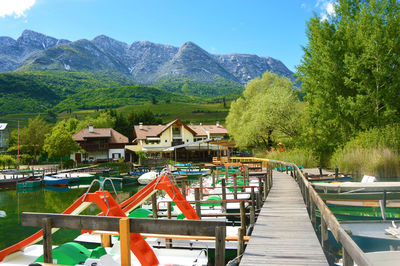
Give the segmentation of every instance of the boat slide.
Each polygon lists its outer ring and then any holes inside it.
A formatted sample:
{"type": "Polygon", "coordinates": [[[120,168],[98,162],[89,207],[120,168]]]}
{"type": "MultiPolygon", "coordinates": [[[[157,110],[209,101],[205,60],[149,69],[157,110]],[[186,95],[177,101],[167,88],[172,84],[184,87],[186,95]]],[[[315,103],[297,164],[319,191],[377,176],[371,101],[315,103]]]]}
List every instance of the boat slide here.
{"type": "MultiPolygon", "coordinates": [[[[96,203],[102,211],[101,215],[119,217],[126,217],[126,214],[136,208],[151,196],[159,190],[165,190],[172,200],[177,201],[176,205],[188,219],[196,220],[200,220],[192,206],[187,202],[185,198],[180,192],[167,175],[162,175],[155,179],[142,189],[130,198],[120,204],[117,203],[108,191],[100,190],[89,194],[90,186],[87,192],[79,198],[61,214],[71,214],[76,215],[80,213],[93,203],[96,203]]],[[[136,257],[142,265],[153,265],[159,263],[152,249],[139,233],[131,233],[131,249],[136,257]]],[[[14,245],[0,251],[0,262],[8,255],[19,250],[21,250],[27,246],[36,243],[42,239],[43,231],[41,230],[14,245]]],[[[101,189],[107,180],[106,178],[101,185],[101,189]]],[[[57,229],[53,229],[54,233],[57,229]]]]}

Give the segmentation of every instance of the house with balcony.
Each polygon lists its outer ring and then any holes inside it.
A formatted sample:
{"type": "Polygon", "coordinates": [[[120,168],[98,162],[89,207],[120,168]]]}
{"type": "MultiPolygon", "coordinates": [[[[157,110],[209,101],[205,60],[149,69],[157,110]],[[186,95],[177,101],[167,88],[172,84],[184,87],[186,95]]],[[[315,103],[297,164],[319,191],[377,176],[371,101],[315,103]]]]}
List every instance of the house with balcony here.
{"type": "Polygon", "coordinates": [[[131,145],[126,146],[126,151],[130,153],[134,156],[132,152],[142,151],[146,153],[147,157],[161,158],[165,158],[178,161],[211,161],[213,156],[217,156],[225,149],[218,142],[228,138],[228,133],[225,127],[224,127],[217,122],[215,125],[188,125],[177,119],[165,125],[143,125],[142,123],[134,126],[133,133],[134,139],[131,145]]]}
{"type": "Polygon", "coordinates": [[[83,129],[72,136],[75,141],[76,141],[83,151],[77,152],[71,155],[71,159],[72,159],[78,163],[85,162],[100,162],[117,161],[122,158],[125,159],[125,145],[129,144],[128,137],[125,136],[111,128],[94,128],[92,123],[88,128],[83,129]]]}

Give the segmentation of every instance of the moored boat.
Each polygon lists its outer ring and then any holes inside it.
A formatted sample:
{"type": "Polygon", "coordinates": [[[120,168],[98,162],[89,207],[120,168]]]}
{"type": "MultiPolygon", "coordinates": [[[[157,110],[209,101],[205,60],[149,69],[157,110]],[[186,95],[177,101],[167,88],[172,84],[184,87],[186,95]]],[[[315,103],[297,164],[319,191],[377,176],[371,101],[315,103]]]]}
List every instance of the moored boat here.
{"type": "Polygon", "coordinates": [[[370,183],[352,182],[330,183],[319,183],[312,183],[316,191],[320,191],[325,193],[330,192],[350,192],[354,191],[363,192],[380,192],[387,191],[396,192],[400,192],[400,182],[376,182],[370,183]]]}
{"type": "Polygon", "coordinates": [[[69,184],[69,178],[57,178],[49,176],[45,176],[44,175],[43,182],[45,185],[56,186],[65,186],[69,184]]]}

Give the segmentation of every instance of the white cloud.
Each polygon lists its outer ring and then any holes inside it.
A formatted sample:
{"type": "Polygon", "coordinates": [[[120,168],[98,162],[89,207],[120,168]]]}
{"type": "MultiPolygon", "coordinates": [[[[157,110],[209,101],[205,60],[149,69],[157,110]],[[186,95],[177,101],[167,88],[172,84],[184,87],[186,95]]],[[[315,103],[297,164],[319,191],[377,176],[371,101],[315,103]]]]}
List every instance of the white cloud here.
{"type": "Polygon", "coordinates": [[[335,10],[335,1],[329,0],[317,0],[315,6],[317,8],[321,11],[320,12],[321,21],[327,20],[329,17],[333,17],[336,15],[335,10]]]}
{"type": "Polygon", "coordinates": [[[29,10],[34,4],[35,4],[36,0],[0,0],[0,17],[13,16],[16,18],[24,16],[26,16],[25,11],[29,10]]]}

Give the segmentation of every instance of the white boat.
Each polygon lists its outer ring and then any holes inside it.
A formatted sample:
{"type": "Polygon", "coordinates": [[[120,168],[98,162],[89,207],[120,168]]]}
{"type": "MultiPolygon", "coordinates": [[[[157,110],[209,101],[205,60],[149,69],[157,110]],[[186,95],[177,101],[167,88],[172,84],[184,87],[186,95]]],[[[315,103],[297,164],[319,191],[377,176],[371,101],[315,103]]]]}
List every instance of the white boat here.
{"type": "Polygon", "coordinates": [[[339,183],[314,183],[312,184],[317,191],[323,191],[324,193],[331,192],[349,192],[353,191],[362,192],[378,192],[389,191],[391,192],[400,191],[400,182],[374,182],[370,183],[352,182],[343,182],[339,183]]]}
{"type": "Polygon", "coordinates": [[[143,185],[147,185],[148,184],[155,179],[158,175],[158,173],[154,171],[151,171],[141,175],[138,179],[139,184],[143,185]]]}

